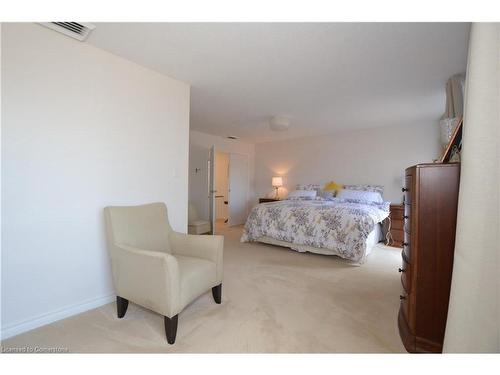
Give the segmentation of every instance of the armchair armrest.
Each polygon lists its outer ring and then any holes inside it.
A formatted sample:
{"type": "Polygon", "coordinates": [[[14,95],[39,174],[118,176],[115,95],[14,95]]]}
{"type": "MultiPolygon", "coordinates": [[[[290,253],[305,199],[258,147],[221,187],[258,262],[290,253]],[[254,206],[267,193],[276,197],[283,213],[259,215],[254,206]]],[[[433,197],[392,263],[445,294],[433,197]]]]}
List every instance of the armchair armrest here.
{"type": "Polygon", "coordinates": [[[171,317],[177,314],[180,303],[179,270],[177,261],[175,257],[169,254],[161,252],[140,249],[125,245],[119,244],[113,244],[112,249],[111,258],[115,288],[118,295],[142,306],[146,307],[167,317],[171,317]]]}
{"type": "Polygon", "coordinates": [[[217,268],[217,280],[222,283],[223,265],[223,243],[224,237],[219,235],[194,235],[175,232],[170,232],[170,243],[173,254],[174,254],[199,258],[211,261],[215,263],[217,268]]]}

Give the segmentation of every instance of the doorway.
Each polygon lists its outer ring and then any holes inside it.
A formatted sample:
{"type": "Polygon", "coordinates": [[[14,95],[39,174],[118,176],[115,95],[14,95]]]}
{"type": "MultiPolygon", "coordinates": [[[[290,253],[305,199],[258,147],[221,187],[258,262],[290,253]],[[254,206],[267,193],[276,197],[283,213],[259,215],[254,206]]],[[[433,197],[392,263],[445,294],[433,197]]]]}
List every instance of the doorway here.
{"type": "Polygon", "coordinates": [[[213,163],[213,178],[209,178],[210,188],[209,205],[211,208],[211,212],[210,216],[213,233],[220,233],[229,226],[241,225],[245,223],[248,211],[249,175],[248,156],[243,154],[231,153],[223,152],[212,148],[211,153],[211,160],[213,163]]]}

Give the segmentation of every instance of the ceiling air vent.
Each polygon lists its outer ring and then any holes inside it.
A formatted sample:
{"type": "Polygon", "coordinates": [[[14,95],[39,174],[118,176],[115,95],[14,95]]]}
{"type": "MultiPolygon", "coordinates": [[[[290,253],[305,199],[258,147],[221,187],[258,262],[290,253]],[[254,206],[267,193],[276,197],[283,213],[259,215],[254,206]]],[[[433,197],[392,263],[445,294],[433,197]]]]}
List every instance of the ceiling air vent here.
{"type": "Polygon", "coordinates": [[[95,25],[88,23],[66,22],[46,22],[44,23],[39,23],[42,25],[49,28],[64,34],[80,41],[84,41],[89,35],[92,30],[95,29],[95,25]]]}

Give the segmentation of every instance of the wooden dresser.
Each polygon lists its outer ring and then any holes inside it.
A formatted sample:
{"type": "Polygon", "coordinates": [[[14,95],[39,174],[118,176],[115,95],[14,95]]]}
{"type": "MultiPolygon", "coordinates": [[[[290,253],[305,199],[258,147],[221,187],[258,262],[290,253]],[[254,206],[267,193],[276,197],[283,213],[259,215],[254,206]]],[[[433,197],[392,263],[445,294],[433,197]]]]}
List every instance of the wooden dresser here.
{"type": "Polygon", "coordinates": [[[391,204],[390,207],[390,216],[389,214],[390,222],[389,220],[390,225],[388,229],[390,235],[387,237],[387,241],[386,245],[401,248],[403,243],[404,235],[403,228],[404,204],[391,204]]]}
{"type": "Polygon", "coordinates": [[[421,164],[405,169],[405,185],[403,189],[404,219],[403,227],[404,235],[401,272],[402,292],[400,296],[401,303],[398,318],[398,325],[401,338],[405,347],[408,352],[425,352],[438,353],[442,351],[447,315],[452,273],[460,170],[460,164],[421,164]]]}

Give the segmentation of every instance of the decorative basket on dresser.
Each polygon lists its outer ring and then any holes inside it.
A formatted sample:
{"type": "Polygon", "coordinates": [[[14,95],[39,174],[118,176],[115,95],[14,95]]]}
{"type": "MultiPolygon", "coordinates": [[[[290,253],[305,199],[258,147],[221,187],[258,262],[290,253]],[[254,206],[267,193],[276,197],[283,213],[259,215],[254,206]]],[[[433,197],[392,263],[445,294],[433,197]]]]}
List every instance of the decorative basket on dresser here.
{"type": "Polygon", "coordinates": [[[404,232],[401,273],[402,291],[400,308],[398,316],[398,325],[401,338],[405,347],[408,352],[424,352],[441,353],[445,330],[452,274],[460,171],[460,163],[443,164],[421,164],[405,169],[405,187],[403,188],[404,220],[403,228],[404,232]]]}

